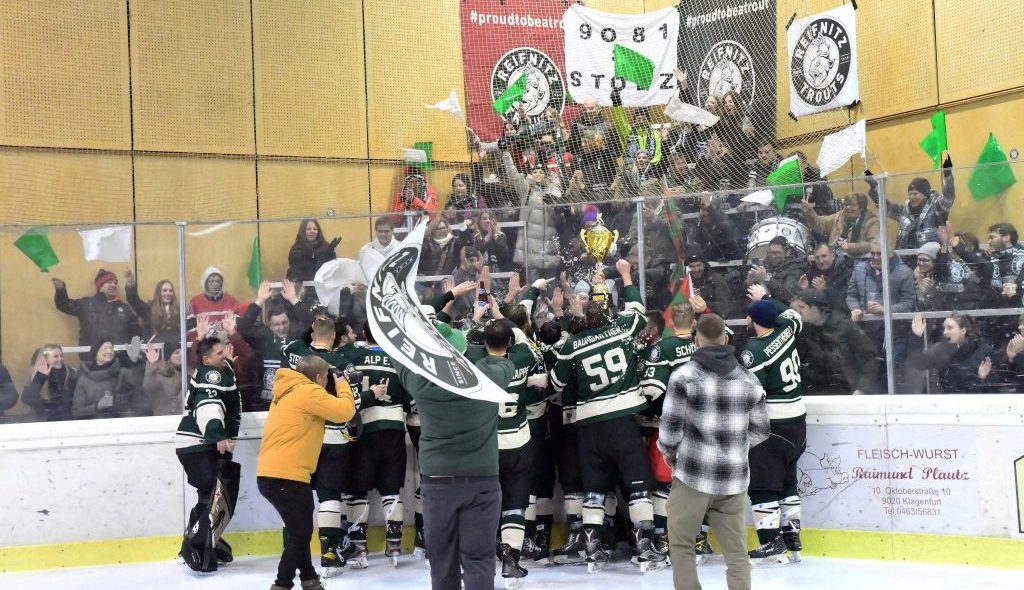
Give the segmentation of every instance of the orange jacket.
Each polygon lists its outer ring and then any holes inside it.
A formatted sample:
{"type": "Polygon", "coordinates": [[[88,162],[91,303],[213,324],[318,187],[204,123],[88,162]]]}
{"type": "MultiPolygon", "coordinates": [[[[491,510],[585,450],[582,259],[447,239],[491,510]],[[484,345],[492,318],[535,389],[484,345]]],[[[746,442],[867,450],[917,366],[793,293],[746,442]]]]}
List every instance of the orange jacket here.
{"type": "Polygon", "coordinates": [[[355,404],[352,391],[343,380],[338,383],[338,397],[332,396],[325,389],[293,369],[281,368],[276,373],[273,388],[273,399],[266,420],[257,466],[257,475],[309,483],[312,474],[316,469],[325,429],[325,420],[342,424],[352,419],[355,413],[355,404]]]}

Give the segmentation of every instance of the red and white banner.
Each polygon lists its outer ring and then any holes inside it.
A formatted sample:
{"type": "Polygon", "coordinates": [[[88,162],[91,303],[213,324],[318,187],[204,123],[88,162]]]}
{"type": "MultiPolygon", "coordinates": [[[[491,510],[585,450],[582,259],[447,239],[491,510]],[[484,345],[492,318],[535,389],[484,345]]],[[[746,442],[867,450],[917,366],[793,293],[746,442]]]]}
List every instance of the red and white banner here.
{"type": "Polygon", "coordinates": [[[462,49],[464,66],[467,124],[486,140],[498,137],[502,130],[502,118],[491,108],[496,99],[524,73],[528,76],[528,90],[522,102],[528,116],[537,120],[548,106],[552,106],[563,112],[568,100],[565,77],[564,38],[562,26],[562,17],[567,7],[574,4],[575,0],[565,2],[546,0],[461,0],[462,49]]]}

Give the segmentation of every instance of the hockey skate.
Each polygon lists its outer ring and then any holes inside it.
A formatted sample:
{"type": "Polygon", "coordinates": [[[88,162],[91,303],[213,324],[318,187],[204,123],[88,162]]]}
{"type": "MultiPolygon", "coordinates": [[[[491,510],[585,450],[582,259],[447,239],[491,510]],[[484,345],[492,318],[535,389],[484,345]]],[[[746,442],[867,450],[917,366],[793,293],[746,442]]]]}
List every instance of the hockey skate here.
{"type": "Polygon", "coordinates": [[[709,561],[714,552],[712,547],[705,532],[701,531],[697,536],[695,542],[696,564],[701,565],[709,561]]]}
{"type": "Polygon", "coordinates": [[[336,549],[337,557],[344,563],[345,567],[356,569],[364,569],[368,568],[367,551],[365,537],[365,529],[363,529],[361,540],[357,537],[358,531],[352,533],[351,537],[346,537],[342,545],[336,549]]]}
{"type": "Polygon", "coordinates": [[[426,548],[424,534],[422,529],[418,528],[415,530],[413,555],[426,560],[428,556],[426,548]]]}
{"type": "Polygon", "coordinates": [[[538,565],[548,565],[551,561],[551,553],[549,548],[550,532],[544,525],[538,525],[534,538],[529,538],[525,539],[522,553],[522,561],[529,561],[538,565]]]}
{"type": "Polygon", "coordinates": [[[521,567],[513,552],[512,548],[506,543],[499,544],[499,559],[501,563],[501,575],[505,582],[505,590],[516,590],[523,587],[528,571],[525,568],[521,567]]]}
{"type": "Polygon", "coordinates": [[[784,565],[790,563],[790,559],[787,555],[787,548],[781,531],[775,538],[761,545],[748,553],[752,565],[784,565]]]}
{"type": "Polygon", "coordinates": [[[609,554],[602,544],[599,532],[595,529],[587,527],[583,531],[583,536],[585,544],[585,559],[589,573],[595,573],[602,570],[609,560],[609,554]]]}
{"type": "Polygon", "coordinates": [[[569,535],[565,545],[556,549],[553,553],[552,558],[553,563],[561,565],[583,565],[586,561],[586,545],[582,529],[578,528],[569,531],[569,535]]]}
{"type": "MultiPolygon", "coordinates": [[[[330,578],[341,574],[345,565],[345,561],[340,555],[340,550],[338,546],[327,546],[323,554],[322,552],[320,564],[322,569],[322,578],[330,578]]],[[[321,537],[322,544],[327,543],[326,537],[321,537]]],[[[346,543],[347,539],[341,543],[346,543]]]]}
{"type": "Polygon", "coordinates": [[[214,549],[216,559],[219,565],[224,565],[233,561],[233,554],[232,547],[222,538],[218,539],[214,549]]]}
{"type": "Polygon", "coordinates": [[[800,520],[790,520],[788,528],[783,529],[782,533],[785,543],[787,549],[790,553],[793,562],[798,562],[802,561],[801,556],[802,546],[800,538],[800,520]]]}
{"type": "Polygon", "coordinates": [[[386,541],[385,556],[387,557],[388,563],[391,567],[397,567],[398,563],[398,558],[401,553],[401,546],[402,528],[401,524],[392,523],[388,523],[386,527],[386,541]]]}
{"type": "Polygon", "coordinates": [[[659,570],[669,566],[667,554],[658,551],[653,541],[647,537],[644,530],[639,528],[633,530],[633,534],[635,541],[634,557],[635,561],[630,560],[640,567],[641,572],[647,573],[659,570]]]}

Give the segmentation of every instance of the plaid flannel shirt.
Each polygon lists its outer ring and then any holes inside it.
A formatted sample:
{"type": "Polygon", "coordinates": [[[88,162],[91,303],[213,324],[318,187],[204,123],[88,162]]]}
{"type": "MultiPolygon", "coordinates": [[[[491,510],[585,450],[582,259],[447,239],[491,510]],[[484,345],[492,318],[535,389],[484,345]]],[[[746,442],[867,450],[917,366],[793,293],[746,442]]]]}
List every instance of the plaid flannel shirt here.
{"type": "Polygon", "coordinates": [[[675,477],[693,489],[712,495],[732,495],[746,491],[749,483],[748,450],[767,439],[770,429],[764,390],[754,374],[738,364],[726,375],[720,375],[699,362],[700,348],[694,360],[674,370],[669,380],[660,422],[658,445],[675,477]]]}

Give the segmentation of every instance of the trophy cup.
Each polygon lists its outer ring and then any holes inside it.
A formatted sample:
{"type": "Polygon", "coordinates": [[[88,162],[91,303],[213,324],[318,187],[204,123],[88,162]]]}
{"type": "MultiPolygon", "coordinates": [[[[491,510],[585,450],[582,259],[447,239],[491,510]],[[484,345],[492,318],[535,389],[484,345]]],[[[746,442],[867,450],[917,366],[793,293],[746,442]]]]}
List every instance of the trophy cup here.
{"type": "Polygon", "coordinates": [[[580,235],[581,243],[595,261],[595,267],[592,282],[591,300],[606,302],[609,291],[605,279],[603,261],[612,245],[619,237],[618,230],[611,231],[603,225],[602,215],[598,214],[595,224],[589,228],[581,229],[580,235]]]}

